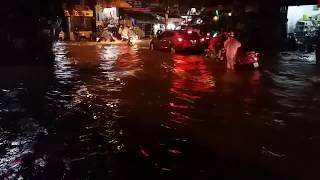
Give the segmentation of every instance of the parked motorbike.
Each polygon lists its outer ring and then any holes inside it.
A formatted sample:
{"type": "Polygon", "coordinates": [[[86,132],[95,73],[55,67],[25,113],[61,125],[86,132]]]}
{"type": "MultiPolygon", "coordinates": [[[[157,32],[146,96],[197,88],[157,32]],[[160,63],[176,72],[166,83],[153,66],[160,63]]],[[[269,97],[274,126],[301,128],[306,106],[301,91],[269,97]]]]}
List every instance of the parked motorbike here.
{"type": "Polygon", "coordinates": [[[216,52],[213,52],[215,51],[209,49],[205,49],[205,57],[208,58],[216,60],[218,62],[222,62],[226,61],[226,52],[224,48],[221,49],[216,52]]]}
{"type": "Polygon", "coordinates": [[[259,68],[259,53],[254,52],[256,51],[243,52],[239,51],[237,60],[235,66],[236,69],[255,69],[259,68]]]}

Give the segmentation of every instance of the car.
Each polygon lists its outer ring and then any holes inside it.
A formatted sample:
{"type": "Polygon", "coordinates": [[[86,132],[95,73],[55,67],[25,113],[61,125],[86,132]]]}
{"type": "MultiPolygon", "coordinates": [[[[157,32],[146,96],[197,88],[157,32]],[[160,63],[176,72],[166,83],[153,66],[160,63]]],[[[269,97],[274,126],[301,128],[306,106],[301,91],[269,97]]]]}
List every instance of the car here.
{"type": "Polygon", "coordinates": [[[201,37],[197,32],[189,30],[167,30],[158,36],[152,39],[150,43],[150,49],[153,50],[167,50],[171,52],[172,53],[179,51],[192,50],[196,50],[201,51],[205,49],[205,38],[201,37]]]}

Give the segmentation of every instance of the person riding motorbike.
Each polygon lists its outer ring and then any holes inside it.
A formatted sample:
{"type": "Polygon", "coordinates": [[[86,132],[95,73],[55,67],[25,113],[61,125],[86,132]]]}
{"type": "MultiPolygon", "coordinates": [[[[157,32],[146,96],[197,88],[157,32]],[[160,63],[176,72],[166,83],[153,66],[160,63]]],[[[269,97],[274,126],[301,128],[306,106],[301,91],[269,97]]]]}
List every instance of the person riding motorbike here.
{"type": "Polygon", "coordinates": [[[79,33],[79,28],[77,25],[74,29],[73,34],[75,40],[78,41],[79,39],[80,31],[79,33]]]}
{"type": "Polygon", "coordinates": [[[297,39],[294,33],[289,33],[289,35],[288,46],[290,51],[296,51],[297,49],[297,39]]]}
{"type": "Polygon", "coordinates": [[[224,54],[223,56],[224,48],[224,43],[226,39],[226,33],[222,32],[219,34],[217,31],[210,40],[208,50],[210,53],[214,54],[218,61],[224,60],[224,54]]]}
{"type": "Polygon", "coordinates": [[[108,31],[108,29],[106,28],[104,29],[103,30],[101,34],[97,39],[97,42],[100,42],[101,40],[105,41],[114,42],[115,40],[114,36],[113,36],[112,32],[108,31]]]}
{"type": "Polygon", "coordinates": [[[59,41],[64,41],[65,39],[65,34],[63,30],[62,29],[59,33],[58,38],[59,36],[59,41]]]}
{"type": "Polygon", "coordinates": [[[128,39],[128,44],[129,46],[133,46],[135,43],[134,42],[134,38],[135,40],[136,36],[133,30],[133,28],[130,28],[127,34],[128,38],[127,41],[128,39]]]}
{"type": "Polygon", "coordinates": [[[210,37],[209,41],[209,45],[207,50],[207,54],[205,55],[209,56],[213,56],[217,57],[217,54],[216,47],[219,42],[219,38],[218,38],[216,33],[211,37],[210,37]]]}

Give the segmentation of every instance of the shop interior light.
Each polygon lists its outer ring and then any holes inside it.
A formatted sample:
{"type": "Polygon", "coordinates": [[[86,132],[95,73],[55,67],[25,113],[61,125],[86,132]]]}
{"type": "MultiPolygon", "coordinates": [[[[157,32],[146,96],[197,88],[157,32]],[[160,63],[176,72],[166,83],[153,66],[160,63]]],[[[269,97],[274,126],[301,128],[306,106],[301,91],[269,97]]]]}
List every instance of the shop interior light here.
{"type": "Polygon", "coordinates": [[[175,24],[171,23],[170,23],[167,25],[167,29],[172,30],[174,30],[176,28],[175,24]]]}

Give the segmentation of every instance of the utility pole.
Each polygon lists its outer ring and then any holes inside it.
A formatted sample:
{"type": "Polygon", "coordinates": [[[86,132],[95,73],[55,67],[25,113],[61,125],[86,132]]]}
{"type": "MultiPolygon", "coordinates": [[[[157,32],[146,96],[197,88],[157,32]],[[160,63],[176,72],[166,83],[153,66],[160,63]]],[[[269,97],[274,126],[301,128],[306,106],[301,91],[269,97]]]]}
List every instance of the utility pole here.
{"type": "Polygon", "coordinates": [[[169,15],[169,10],[170,12],[169,7],[168,5],[165,9],[165,30],[167,30],[168,21],[169,15]]]}
{"type": "Polygon", "coordinates": [[[89,0],[89,6],[92,11],[93,11],[93,15],[91,23],[93,35],[92,39],[93,37],[93,39],[95,38],[96,30],[96,8],[97,0],[89,0]]]}

